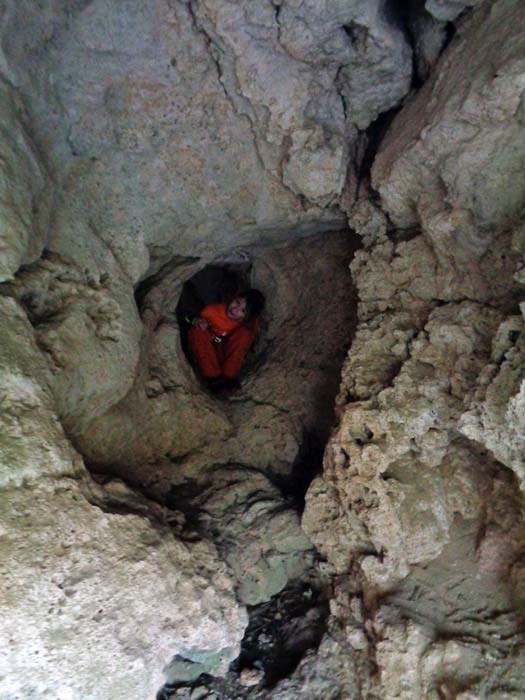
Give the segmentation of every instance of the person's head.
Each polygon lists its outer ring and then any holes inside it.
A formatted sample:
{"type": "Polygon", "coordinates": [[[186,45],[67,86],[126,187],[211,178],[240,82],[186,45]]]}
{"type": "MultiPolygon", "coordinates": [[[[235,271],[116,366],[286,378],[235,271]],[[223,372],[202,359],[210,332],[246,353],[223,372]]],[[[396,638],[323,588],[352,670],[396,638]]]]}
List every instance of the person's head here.
{"type": "Polygon", "coordinates": [[[227,314],[230,319],[241,323],[259,317],[263,310],[265,305],[265,297],[258,289],[251,289],[240,293],[227,305],[227,314]]]}

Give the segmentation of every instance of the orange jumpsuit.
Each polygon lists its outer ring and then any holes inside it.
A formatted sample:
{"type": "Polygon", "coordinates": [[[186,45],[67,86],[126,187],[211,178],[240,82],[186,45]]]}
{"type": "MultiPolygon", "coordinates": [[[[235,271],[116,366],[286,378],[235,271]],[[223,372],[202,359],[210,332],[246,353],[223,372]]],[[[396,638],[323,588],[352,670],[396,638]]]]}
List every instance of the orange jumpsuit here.
{"type": "Polygon", "coordinates": [[[228,306],[224,303],[205,306],[199,316],[209,322],[210,327],[204,331],[195,325],[188,331],[188,341],[191,352],[203,377],[210,379],[221,376],[232,379],[239,374],[246,355],[256,335],[259,325],[258,319],[254,319],[246,324],[240,324],[229,319],[226,312],[228,306]]]}

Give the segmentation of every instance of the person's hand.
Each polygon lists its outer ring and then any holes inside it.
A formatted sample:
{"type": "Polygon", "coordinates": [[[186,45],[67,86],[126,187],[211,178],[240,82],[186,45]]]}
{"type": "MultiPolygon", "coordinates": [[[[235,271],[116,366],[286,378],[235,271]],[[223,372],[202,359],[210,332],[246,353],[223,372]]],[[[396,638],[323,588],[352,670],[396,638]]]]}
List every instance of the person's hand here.
{"type": "Polygon", "coordinates": [[[200,318],[194,322],[194,326],[195,326],[202,330],[207,330],[210,326],[210,324],[206,319],[200,318]]]}

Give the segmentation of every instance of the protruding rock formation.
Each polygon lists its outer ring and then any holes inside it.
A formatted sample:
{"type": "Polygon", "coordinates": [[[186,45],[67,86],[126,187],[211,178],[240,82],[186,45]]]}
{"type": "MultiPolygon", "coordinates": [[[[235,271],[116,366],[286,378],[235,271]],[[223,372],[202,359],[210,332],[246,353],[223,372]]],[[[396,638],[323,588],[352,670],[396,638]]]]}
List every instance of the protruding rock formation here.
{"type": "Polygon", "coordinates": [[[351,596],[336,614],[350,636],[362,629],[379,670],[376,693],[385,698],[448,697],[462,689],[459,697],[495,697],[520,697],[525,680],[510,670],[521,663],[523,652],[521,588],[517,571],[521,571],[524,540],[522,495],[519,490],[525,455],[521,438],[523,393],[521,317],[523,251],[521,218],[525,201],[522,172],[525,156],[523,132],[524,45],[525,25],[515,3],[485,3],[464,23],[430,79],[393,120],[372,168],[372,185],[378,193],[376,204],[363,200],[352,211],[351,222],[363,236],[364,247],[351,266],[360,297],[358,330],[344,369],[340,397],[342,420],[326,451],[324,476],[309,489],[304,527],[340,576],[356,575],[369,612],[362,621],[353,621],[351,596]]]}
{"type": "Polygon", "coordinates": [[[30,323],[14,300],[2,296],[3,340],[1,348],[2,428],[2,512],[0,518],[2,549],[10,565],[2,568],[2,644],[1,689],[4,698],[55,697],[70,698],[82,696],[116,698],[153,697],[163,679],[161,671],[176,653],[194,662],[201,671],[222,673],[237,654],[247,620],[245,610],[236,603],[231,577],[211,543],[179,541],[147,503],[137,503],[137,514],[118,514],[119,504],[92,486],[78,454],[73,450],[56,418],[46,362],[36,345],[30,323]],[[91,502],[109,507],[109,513],[91,502]]]}
{"type": "Polygon", "coordinates": [[[9,279],[17,271],[21,264],[30,262],[39,257],[40,253],[46,242],[50,211],[50,180],[44,164],[36,148],[27,131],[28,116],[21,100],[14,89],[4,80],[0,78],[0,135],[2,142],[2,174],[0,182],[1,220],[0,249],[0,282],[9,279]]]}

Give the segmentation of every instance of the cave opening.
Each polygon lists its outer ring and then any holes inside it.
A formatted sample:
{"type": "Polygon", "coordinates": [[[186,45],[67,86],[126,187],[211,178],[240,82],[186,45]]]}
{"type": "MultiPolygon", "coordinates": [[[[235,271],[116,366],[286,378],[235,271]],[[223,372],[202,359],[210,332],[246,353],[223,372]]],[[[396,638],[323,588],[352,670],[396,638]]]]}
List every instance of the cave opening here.
{"type": "Polygon", "coordinates": [[[250,288],[250,276],[252,264],[248,254],[236,255],[223,261],[213,262],[202,268],[185,281],[175,311],[176,317],[180,331],[180,340],[183,351],[190,365],[195,369],[195,362],[188,344],[188,332],[204,307],[210,304],[223,303],[228,304],[240,293],[250,288]]]}
{"type": "MultiPolygon", "coordinates": [[[[197,537],[211,539],[236,572],[238,597],[247,605],[250,620],[239,653],[225,681],[205,673],[189,683],[175,675],[190,661],[181,657],[172,665],[172,679],[158,697],[184,697],[203,684],[225,699],[242,687],[242,678],[251,673],[267,689],[292,673],[308,650],[315,649],[326,630],[328,582],[307,583],[318,560],[294,551],[275,557],[278,538],[298,537],[306,492],[313,479],[321,473],[324,448],[334,422],[333,408],[342,366],[354,332],[357,300],[347,266],[361,242],[347,229],[285,242],[281,246],[256,248],[204,264],[196,259],[171,267],[168,275],[157,275],[154,284],[147,280],[137,296],[142,314],[155,298],[176,311],[167,321],[155,327],[154,336],[176,326],[184,363],[191,362],[183,333],[205,304],[229,299],[241,289],[255,285],[266,294],[268,303],[257,353],[248,360],[241,393],[224,401],[208,397],[235,427],[234,439],[212,448],[213,462],[195,466],[192,454],[156,459],[148,468],[149,484],[141,487],[175,517],[180,512],[197,537]],[[242,563],[244,548],[261,548],[262,557],[245,570],[242,563]],[[271,521],[277,514],[287,519],[274,540],[271,521]],[[243,530],[255,510],[257,526],[243,530]],[[293,639],[285,637],[293,627],[293,639]]],[[[144,478],[135,470],[135,486],[144,478]]],[[[128,463],[119,473],[130,472],[128,463]]]]}

